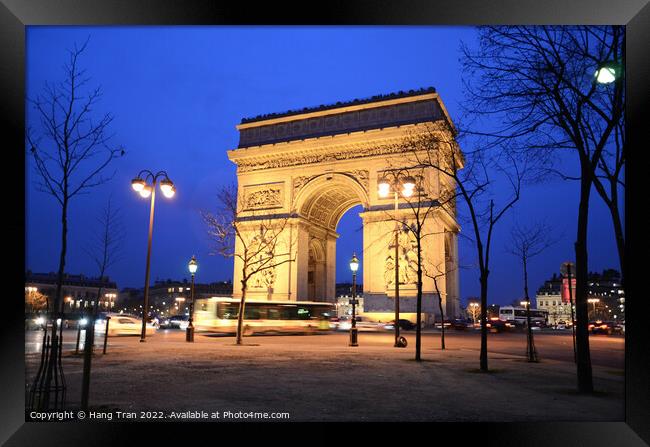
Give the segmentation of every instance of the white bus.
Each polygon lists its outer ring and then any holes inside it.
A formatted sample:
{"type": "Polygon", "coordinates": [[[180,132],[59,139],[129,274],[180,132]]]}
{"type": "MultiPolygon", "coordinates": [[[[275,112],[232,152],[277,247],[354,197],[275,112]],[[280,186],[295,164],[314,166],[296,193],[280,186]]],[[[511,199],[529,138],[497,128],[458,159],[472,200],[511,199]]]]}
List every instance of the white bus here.
{"type": "MultiPolygon", "coordinates": [[[[499,319],[503,321],[514,323],[518,326],[526,326],[527,316],[526,309],[522,307],[502,306],[499,310],[499,319]]],[[[530,309],[531,325],[541,325],[546,326],[548,323],[548,310],[530,309]]]]}
{"type": "MultiPolygon", "coordinates": [[[[334,303],[287,301],[246,300],[243,325],[243,335],[251,335],[255,333],[315,333],[330,330],[330,319],[337,315],[334,303]]],[[[240,303],[239,299],[213,297],[196,299],[194,307],[193,324],[197,331],[225,333],[236,333],[237,323],[240,303]]]]}

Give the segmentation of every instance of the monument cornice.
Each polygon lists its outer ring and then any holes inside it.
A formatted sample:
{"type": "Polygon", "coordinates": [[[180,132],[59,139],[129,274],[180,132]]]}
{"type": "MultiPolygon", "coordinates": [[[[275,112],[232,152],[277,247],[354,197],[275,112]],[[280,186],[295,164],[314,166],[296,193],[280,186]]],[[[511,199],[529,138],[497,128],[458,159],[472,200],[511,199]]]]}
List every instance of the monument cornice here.
{"type": "Polygon", "coordinates": [[[409,149],[400,145],[409,132],[415,130],[419,127],[434,125],[444,131],[441,121],[425,123],[412,124],[327,136],[235,149],[227,151],[229,159],[237,165],[239,173],[264,169],[270,169],[325,162],[396,154],[408,152],[409,149]]]}

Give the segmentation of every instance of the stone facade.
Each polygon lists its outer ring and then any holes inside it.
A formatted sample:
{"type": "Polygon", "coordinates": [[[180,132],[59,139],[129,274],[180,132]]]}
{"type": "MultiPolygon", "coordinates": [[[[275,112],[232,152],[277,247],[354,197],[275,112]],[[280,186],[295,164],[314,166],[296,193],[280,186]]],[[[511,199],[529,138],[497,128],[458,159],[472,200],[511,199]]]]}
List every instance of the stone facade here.
{"type": "MultiPolygon", "coordinates": [[[[405,167],[404,138],[426,125],[432,125],[449,134],[453,126],[437,93],[424,93],[411,96],[254,121],[238,125],[240,140],[238,148],[228,151],[229,158],[238,166],[238,218],[247,223],[251,239],[259,227],[259,222],[285,222],[278,246],[290,255],[292,262],[282,264],[249,280],[247,296],[255,299],[317,301],[335,302],[336,229],[340,219],[347,210],[359,204],[363,206],[363,253],[358,253],[363,263],[364,308],[366,312],[392,312],[394,308],[394,235],[395,225],[394,198],[379,198],[377,190],[378,179],[387,171],[405,167]]],[[[425,220],[425,232],[430,235],[423,244],[423,264],[433,266],[445,274],[438,281],[447,316],[456,316],[460,313],[457,267],[457,235],[459,228],[452,213],[440,206],[425,220]]],[[[414,273],[416,258],[413,238],[406,233],[400,236],[400,308],[404,313],[415,312],[416,281],[414,273]]],[[[418,173],[427,182],[427,197],[436,197],[442,189],[453,187],[432,168],[418,173]]],[[[424,276],[423,281],[423,312],[431,316],[437,312],[437,296],[432,278],[424,276]]],[[[239,287],[242,276],[242,262],[235,257],[234,274],[234,297],[242,296],[239,287]]],[[[397,217],[411,219],[413,211],[401,199],[397,217]]],[[[242,244],[237,242],[235,250],[242,250],[242,244]]]]}

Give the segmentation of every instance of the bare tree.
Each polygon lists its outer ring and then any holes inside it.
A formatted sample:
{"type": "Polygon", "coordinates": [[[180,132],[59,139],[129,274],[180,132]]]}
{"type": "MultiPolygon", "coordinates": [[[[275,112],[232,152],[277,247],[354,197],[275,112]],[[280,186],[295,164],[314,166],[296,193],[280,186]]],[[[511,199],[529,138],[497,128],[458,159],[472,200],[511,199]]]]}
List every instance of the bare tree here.
{"type": "MultiPolygon", "coordinates": [[[[490,252],[493,233],[496,225],[508,210],[512,209],[520,197],[522,184],[527,181],[526,174],[532,172],[528,167],[529,159],[519,161],[507,151],[492,153],[483,148],[466,152],[464,157],[453,137],[455,133],[451,128],[445,132],[433,125],[423,124],[424,128],[413,134],[406,140],[417,167],[432,168],[439,172],[446,181],[442,183],[441,195],[445,194],[445,188],[451,197],[461,197],[466,205],[471,223],[476,247],[480,274],[479,278],[481,291],[481,333],[480,370],[488,372],[487,343],[487,302],[490,252]],[[500,207],[495,203],[493,187],[495,176],[499,176],[501,181],[510,187],[510,196],[504,200],[504,204],[500,207]]],[[[453,207],[454,215],[456,200],[450,200],[448,205],[453,207]]]]}
{"type": "MultiPolygon", "coordinates": [[[[402,200],[406,205],[407,212],[394,215],[388,214],[392,220],[396,220],[403,230],[404,235],[412,234],[416,247],[414,260],[416,267],[416,286],[417,290],[416,303],[416,332],[415,361],[421,361],[421,333],[422,323],[421,319],[423,292],[423,276],[427,276],[427,264],[422,254],[422,249],[426,239],[436,235],[444,237],[445,231],[437,231],[430,225],[438,212],[446,213],[451,202],[455,200],[455,193],[452,188],[439,193],[433,198],[434,182],[430,177],[430,173],[438,174],[434,169],[419,164],[408,150],[407,157],[413,166],[406,169],[392,171],[394,178],[394,184],[398,182],[400,177],[413,179],[414,184],[413,193],[409,195],[402,195],[402,200]]],[[[433,277],[439,300],[441,316],[444,323],[444,312],[442,311],[440,291],[437,282],[438,275],[433,277]]],[[[405,255],[406,264],[404,268],[411,268],[409,260],[405,255]]],[[[441,270],[439,275],[445,277],[445,271],[441,270]]],[[[444,331],[442,341],[444,350],[444,331]]],[[[391,173],[390,169],[383,174],[391,173]]],[[[395,277],[399,280],[399,274],[395,277]]]]}
{"type": "MultiPolygon", "coordinates": [[[[573,150],[577,156],[580,166],[580,195],[575,246],[576,267],[577,365],[578,387],[579,392],[593,392],[593,385],[588,335],[588,278],[587,226],[590,193],[594,185],[603,197],[604,188],[598,188],[597,168],[606,166],[614,185],[608,204],[617,229],[618,204],[616,188],[624,161],[624,146],[611,140],[623,138],[622,127],[625,104],[622,70],[625,59],[625,33],[623,26],[491,26],[480,28],[480,44],[477,49],[463,48],[463,65],[469,97],[468,110],[473,117],[490,119],[492,128],[479,132],[491,144],[514,143],[518,149],[534,154],[551,164],[556,150],[573,150]],[[607,86],[594,81],[594,72],[606,63],[614,64],[615,81],[607,86]],[[620,150],[619,156],[607,158],[604,151],[613,144],[620,150]]],[[[622,229],[618,229],[619,256],[622,256],[622,229]]]]}
{"type": "Polygon", "coordinates": [[[294,261],[292,254],[293,241],[287,235],[289,227],[289,219],[283,217],[261,216],[250,213],[245,217],[240,216],[244,209],[244,202],[243,197],[238,197],[236,186],[229,186],[222,189],[217,196],[220,210],[216,215],[205,211],[201,213],[208,228],[208,234],[213,241],[215,245],[213,254],[234,258],[241,263],[241,297],[239,306],[236,339],[236,344],[241,345],[243,333],[243,321],[245,314],[245,303],[249,280],[257,275],[272,274],[273,270],[280,265],[294,261]]]}
{"type": "Polygon", "coordinates": [[[619,188],[625,190],[624,173],[625,157],[626,151],[625,124],[624,116],[622,116],[614,129],[614,141],[605,147],[598,163],[598,167],[594,180],[594,185],[596,190],[608,208],[612,220],[616,241],[619,258],[619,264],[621,271],[621,283],[624,284],[625,272],[624,255],[625,237],[621,214],[622,205],[620,201],[619,188]]]}
{"type": "Polygon", "coordinates": [[[526,302],[527,334],[527,358],[529,362],[538,362],[537,352],[535,348],[531,324],[530,307],[530,298],[528,286],[528,264],[531,259],[540,254],[549,247],[557,242],[557,238],[552,238],[552,230],[546,223],[538,222],[527,226],[518,224],[513,227],[511,231],[511,242],[507,249],[509,253],[517,257],[522,264],[523,274],[524,298],[526,302]]]}
{"type": "Polygon", "coordinates": [[[468,302],[467,311],[468,315],[472,318],[474,324],[476,324],[477,317],[480,317],[481,311],[480,303],[478,302],[479,298],[477,297],[474,299],[469,299],[468,302]]]}
{"type": "MultiPolygon", "coordinates": [[[[98,229],[94,242],[87,250],[89,258],[93,260],[98,269],[100,284],[97,291],[97,296],[89,310],[90,314],[88,320],[84,345],[84,358],[82,382],[81,406],[84,410],[88,408],[91,366],[94,346],[95,324],[98,315],[98,311],[103,292],[107,272],[120,258],[120,253],[123,243],[125,232],[119,209],[112,208],[111,198],[107,204],[101,214],[97,219],[98,229]]],[[[105,331],[104,337],[109,336],[105,331]]]]}
{"type": "Polygon", "coordinates": [[[443,310],[442,299],[442,293],[440,289],[439,281],[445,279],[447,275],[450,271],[445,267],[445,269],[441,268],[440,264],[436,264],[430,268],[425,268],[424,273],[425,275],[433,280],[435,290],[436,290],[438,306],[440,314],[441,322],[441,349],[444,350],[446,349],[445,340],[445,315],[443,310]]]}
{"type": "MultiPolygon", "coordinates": [[[[30,101],[33,106],[40,124],[38,133],[31,125],[26,132],[26,148],[33,158],[38,180],[37,186],[38,190],[52,195],[61,207],[61,244],[56,289],[49,319],[52,324],[50,354],[43,369],[44,381],[37,380],[41,385],[34,392],[40,396],[37,402],[38,408],[48,408],[50,404],[50,390],[52,381],[62,379],[57,328],[57,319],[62,316],[63,308],[62,285],[66,262],[68,223],[68,207],[72,199],[109,180],[113,176],[105,177],[101,175],[113,159],[125,153],[123,149],[111,146],[110,142],[112,135],[107,133],[113,117],[108,113],[95,122],[92,117],[95,106],[101,97],[101,91],[99,87],[85,94],[84,90],[90,80],[77,62],[87,46],[87,41],[81,46],[69,51],[69,61],[64,65],[65,79],[58,83],[46,83],[43,93],[30,101]]],[[[57,391],[54,406],[58,405],[57,399],[63,399],[57,391]]]]}

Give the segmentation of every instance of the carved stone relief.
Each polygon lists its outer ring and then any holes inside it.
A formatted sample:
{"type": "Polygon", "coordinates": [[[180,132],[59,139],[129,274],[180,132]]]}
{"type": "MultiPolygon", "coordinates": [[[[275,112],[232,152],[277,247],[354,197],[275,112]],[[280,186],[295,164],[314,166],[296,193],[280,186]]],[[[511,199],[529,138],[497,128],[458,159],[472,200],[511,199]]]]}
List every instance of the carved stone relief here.
{"type": "MultiPolygon", "coordinates": [[[[400,231],[398,239],[399,282],[400,286],[407,285],[412,285],[417,283],[417,242],[414,236],[411,232],[400,231]]],[[[384,278],[387,289],[394,288],[395,278],[395,248],[394,239],[392,239],[388,247],[388,253],[385,262],[384,278]]]]}
{"type": "MultiPolygon", "coordinates": [[[[347,174],[355,178],[362,186],[368,192],[369,184],[369,170],[352,170],[350,171],[344,171],[341,173],[347,174]]],[[[301,176],[293,178],[293,189],[294,197],[304,185],[317,176],[316,174],[311,176],[301,176]]]]}
{"type": "Polygon", "coordinates": [[[282,207],[284,198],[284,184],[281,182],[277,183],[264,185],[246,186],[244,188],[244,205],[245,210],[262,209],[275,208],[282,207]]]}

